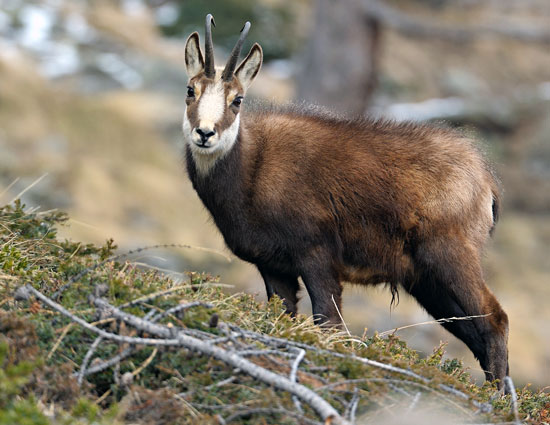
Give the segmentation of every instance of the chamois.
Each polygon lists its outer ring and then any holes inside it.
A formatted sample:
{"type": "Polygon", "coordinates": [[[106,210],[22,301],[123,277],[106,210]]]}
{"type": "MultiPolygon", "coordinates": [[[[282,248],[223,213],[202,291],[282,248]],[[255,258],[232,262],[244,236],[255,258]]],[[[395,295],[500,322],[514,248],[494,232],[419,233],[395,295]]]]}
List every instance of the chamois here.
{"type": "Polygon", "coordinates": [[[478,359],[488,380],[503,379],[508,373],[508,317],[484,282],[481,265],[482,250],[498,218],[500,193],[496,178],[471,139],[457,131],[432,126],[362,118],[346,119],[306,106],[246,108],[243,98],[262,65],[262,48],[255,42],[246,58],[236,66],[250,23],[246,23],[225,67],[215,68],[211,27],[214,22],[210,14],[206,20],[205,58],[200,49],[198,32],[189,35],[185,49],[185,63],[189,78],[183,125],[187,171],[193,186],[221,232],[228,247],[240,258],[256,265],[264,280],[268,298],[275,294],[283,299],[288,314],[296,314],[300,276],[311,299],[314,317],[318,324],[338,325],[343,281],[367,285],[386,283],[395,291],[400,287],[409,293],[435,318],[481,316],[475,319],[443,323],[444,327],[464,342],[478,359]]]}

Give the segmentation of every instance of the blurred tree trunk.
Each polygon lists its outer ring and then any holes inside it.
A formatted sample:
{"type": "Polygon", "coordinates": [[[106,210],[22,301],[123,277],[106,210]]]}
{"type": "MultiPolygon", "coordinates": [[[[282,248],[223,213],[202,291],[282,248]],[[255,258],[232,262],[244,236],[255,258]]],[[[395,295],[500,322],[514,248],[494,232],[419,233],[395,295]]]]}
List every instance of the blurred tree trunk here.
{"type": "Polygon", "coordinates": [[[380,31],[378,22],[365,14],[359,0],[336,1],[332,0],[316,0],[315,19],[303,59],[303,64],[297,79],[297,95],[298,99],[325,106],[339,113],[364,114],[377,81],[377,59],[380,42],[380,31]]]}

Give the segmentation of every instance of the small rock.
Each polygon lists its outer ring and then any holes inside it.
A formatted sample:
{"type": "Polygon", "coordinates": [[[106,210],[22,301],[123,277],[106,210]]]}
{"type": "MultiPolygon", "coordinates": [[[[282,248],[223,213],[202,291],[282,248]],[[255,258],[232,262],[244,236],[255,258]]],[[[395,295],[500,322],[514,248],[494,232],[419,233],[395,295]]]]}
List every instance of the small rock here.
{"type": "Polygon", "coordinates": [[[123,374],[120,381],[121,386],[126,387],[130,387],[128,386],[132,385],[134,377],[132,373],[131,372],[127,372],[123,374]]]}
{"type": "Polygon", "coordinates": [[[22,301],[29,300],[30,298],[30,291],[25,287],[27,286],[21,286],[15,291],[14,295],[14,299],[17,301],[22,301]]]}
{"type": "Polygon", "coordinates": [[[106,294],[107,294],[109,288],[107,284],[99,284],[94,287],[94,296],[97,297],[102,297],[106,294]]]}

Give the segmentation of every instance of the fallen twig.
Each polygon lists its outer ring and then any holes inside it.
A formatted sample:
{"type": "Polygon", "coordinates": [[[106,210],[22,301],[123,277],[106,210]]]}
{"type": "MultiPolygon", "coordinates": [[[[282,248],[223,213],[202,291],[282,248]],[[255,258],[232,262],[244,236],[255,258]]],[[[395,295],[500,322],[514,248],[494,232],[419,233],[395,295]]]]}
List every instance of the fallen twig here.
{"type": "Polygon", "coordinates": [[[98,373],[115,365],[119,363],[123,360],[131,355],[136,351],[135,347],[131,346],[122,351],[117,355],[109,359],[91,367],[85,370],[82,375],[86,376],[92,374],[98,373]]]}
{"type": "Polygon", "coordinates": [[[458,317],[441,318],[441,319],[427,321],[416,323],[394,328],[395,329],[387,330],[377,334],[379,337],[383,337],[387,335],[394,334],[399,331],[405,329],[412,328],[412,327],[428,325],[435,324],[448,323],[456,321],[467,320],[471,320],[476,318],[480,318],[487,317],[493,313],[488,313],[488,314],[468,316],[458,317]]]}
{"type": "Polygon", "coordinates": [[[160,313],[158,313],[151,318],[151,322],[157,322],[166,317],[170,315],[176,314],[182,311],[189,309],[193,307],[201,306],[207,308],[213,308],[212,304],[199,301],[195,301],[193,302],[184,304],[180,304],[160,313]]]}
{"type": "Polygon", "coordinates": [[[44,174],[35,180],[29,185],[16,195],[9,203],[10,204],[14,202],[15,200],[20,199],[21,196],[37,184],[44,178],[48,175],[48,173],[44,173],[44,174]]]}
{"type": "Polygon", "coordinates": [[[103,339],[103,337],[99,335],[94,341],[90,347],[83,360],[82,363],[80,370],[78,373],[77,377],[77,381],[79,388],[82,384],[83,378],[86,371],[87,366],[92,356],[103,339]]]}
{"type": "Polygon", "coordinates": [[[52,348],[48,354],[45,360],[49,360],[58,348],[65,337],[72,327],[74,323],[69,323],[63,330],[61,334],[54,344],[52,348]]]}
{"type": "Polygon", "coordinates": [[[177,339],[161,339],[143,338],[124,336],[108,332],[91,325],[86,321],[71,313],[62,306],[45,296],[30,285],[26,285],[22,288],[31,293],[45,303],[59,312],[82,326],[86,329],[99,335],[106,339],[113,340],[123,343],[133,344],[152,345],[175,346],[180,345],[177,339]]]}
{"type": "Polygon", "coordinates": [[[409,412],[413,411],[421,397],[422,393],[421,392],[417,392],[414,397],[412,401],[408,407],[407,410],[409,412]]]}
{"type": "MultiPolygon", "coordinates": [[[[296,357],[296,358],[292,364],[290,375],[290,377],[289,377],[292,382],[296,382],[296,378],[298,367],[300,363],[303,359],[305,357],[306,351],[302,349],[299,349],[298,353],[296,357]]],[[[295,396],[292,397],[295,406],[297,410],[301,413],[303,412],[299,399],[295,396]]]]}
{"type": "MultiPolygon", "coordinates": [[[[233,367],[235,371],[244,373],[260,381],[291,394],[297,414],[303,416],[302,405],[307,404],[324,420],[330,419],[333,424],[346,423],[346,417],[353,422],[359,402],[358,387],[346,389],[345,385],[366,382],[379,382],[388,384],[411,399],[408,409],[413,411],[423,392],[406,392],[402,387],[412,387],[433,393],[470,416],[474,413],[457,403],[455,396],[479,407],[483,406],[470,396],[452,387],[442,384],[436,384],[430,379],[408,370],[352,354],[347,354],[319,348],[306,344],[246,330],[236,325],[219,321],[216,328],[226,335],[221,337],[214,333],[196,329],[179,328],[171,323],[164,325],[158,323],[162,318],[193,307],[203,306],[209,308],[211,304],[196,301],[177,305],[164,311],[151,310],[142,318],[121,310],[125,307],[145,302],[144,298],[116,307],[101,297],[104,288],[97,287],[88,300],[101,312],[100,316],[112,320],[118,320],[134,328],[148,337],[126,336],[106,331],[77,316],[29,285],[17,289],[17,296],[24,298],[33,295],[41,301],[98,336],[84,358],[78,376],[79,386],[85,376],[113,366],[120,366],[121,361],[146,345],[179,347],[213,357],[233,367]],[[409,378],[367,378],[328,383],[326,379],[308,371],[307,351],[328,356],[356,361],[381,370],[409,378]],[[91,358],[103,339],[131,345],[117,355],[94,366],[88,367],[91,358]],[[330,393],[330,399],[345,406],[345,415],[341,415],[325,398],[330,393]],[[262,361],[258,364],[246,359],[250,356],[258,356],[271,361],[267,366],[262,361]],[[313,390],[296,381],[299,372],[304,378],[308,375],[308,385],[313,386],[313,390]],[[294,357],[289,363],[280,361],[281,357],[294,357]],[[331,391],[326,393],[321,398],[321,391],[331,391]],[[258,343],[265,347],[260,350],[258,343]]],[[[121,382],[142,371],[152,361],[156,353],[156,349],[135,372],[122,375],[121,382]]],[[[258,411],[251,406],[224,419],[228,422],[234,418],[258,411]]],[[[223,381],[223,385],[234,381],[233,377],[223,381]]],[[[517,402],[512,401],[512,408],[517,412],[517,402]]]]}
{"type": "Polygon", "coordinates": [[[359,392],[357,388],[356,389],[355,387],[353,396],[348,406],[347,412],[346,413],[346,417],[348,417],[351,423],[355,425],[355,416],[358,405],[359,399],[360,399],[359,392]]]}
{"type": "Polygon", "coordinates": [[[347,423],[334,408],[309,388],[291,381],[287,378],[276,374],[251,362],[240,356],[235,352],[231,352],[188,335],[182,331],[176,332],[166,327],[147,322],[131,314],[125,313],[110,305],[104,300],[100,298],[93,298],[92,302],[99,308],[107,308],[113,316],[138,329],[165,338],[171,338],[174,334],[183,347],[212,356],[266,383],[295,395],[308,404],[325,420],[332,418],[334,423],[347,423]]]}
{"type": "Polygon", "coordinates": [[[240,356],[235,352],[228,351],[219,347],[186,334],[185,331],[151,323],[131,314],[126,313],[111,305],[101,298],[90,295],[89,299],[98,308],[107,310],[109,314],[131,326],[160,338],[146,338],[128,337],[110,333],[91,325],[87,322],[71,313],[62,306],[47,297],[29,285],[25,285],[25,289],[50,306],[87,329],[105,338],[121,342],[151,345],[166,345],[179,346],[211,356],[243,371],[256,379],[297,396],[301,400],[311,406],[314,411],[324,420],[331,420],[333,424],[344,424],[348,423],[328,402],[307,387],[296,383],[285,377],[257,365],[240,356]]]}
{"type": "Polygon", "coordinates": [[[504,379],[504,383],[505,387],[509,393],[511,398],[511,406],[512,412],[514,416],[514,424],[518,425],[522,424],[521,423],[519,416],[517,401],[517,394],[512,380],[510,376],[506,376],[504,379]]]}
{"type": "Polygon", "coordinates": [[[132,376],[136,376],[151,363],[154,358],[158,352],[158,348],[155,347],[151,354],[142,364],[142,365],[132,372],[132,376]]]}

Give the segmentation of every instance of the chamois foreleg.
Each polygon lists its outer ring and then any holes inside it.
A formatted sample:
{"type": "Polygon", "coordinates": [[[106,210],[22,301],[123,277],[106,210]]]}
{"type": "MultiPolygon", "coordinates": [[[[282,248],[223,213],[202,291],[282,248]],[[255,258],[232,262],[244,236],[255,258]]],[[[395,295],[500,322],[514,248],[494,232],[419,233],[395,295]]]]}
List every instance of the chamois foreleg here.
{"type": "Polygon", "coordinates": [[[279,296],[283,301],[286,308],[286,312],[294,316],[297,314],[297,304],[298,300],[297,293],[299,289],[299,283],[296,275],[288,274],[272,271],[262,267],[258,267],[264,281],[268,298],[270,300],[274,293],[279,296]]]}
{"type": "Polygon", "coordinates": [[[321,255],[318,252],[302,260],[301,271],[301,275],[311,300],[312,306],[312,310],[315,323],[327,326],[341,326],[341,321],[339,311],[341,311],[342,286],[339,281],[338,273],[332,263],[332,257],[321,255]]]}
{"type": "Polygon", "coordinates": [[[487,380],[499,379],[501,388],[504,377],[508,374],[508,353],[507,349],[508,323],[507,316],[496,299],[487,287],[483,279],[479,252],[465,240],[449,239],[421,244],[416,253],[417,266],[419,270],[416,281],[405,287],[428,312],[437,319],[455,317],[489,315],[485,317],[443,323],[444,327],[466,344],[479,361],[487,380]]]}

